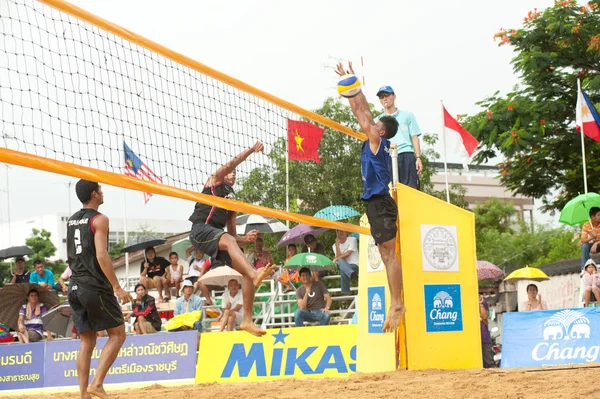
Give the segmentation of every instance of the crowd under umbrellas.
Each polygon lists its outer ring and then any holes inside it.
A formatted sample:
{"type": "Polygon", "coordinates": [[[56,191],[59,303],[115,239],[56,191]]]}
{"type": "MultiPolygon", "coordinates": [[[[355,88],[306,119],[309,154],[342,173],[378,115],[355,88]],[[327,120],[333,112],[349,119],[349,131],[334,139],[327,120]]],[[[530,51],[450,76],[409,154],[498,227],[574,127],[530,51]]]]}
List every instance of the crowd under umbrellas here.
{"type": "MultiPolygon", "coordinates": [[[[10,331],[18,331],[19,312],[22,306],[27,304],[29,293],[36,290],[39,294],[39,302],[44,304],[50,310],[41,316],[45,331],[51,332],[60,337],[69,337],[73,329],[72,311],[67,300],[61,303],[61,299],[55,292],[37,284],[23,283],[20,284],[6,284],[0,291],[0,341],[12,342],[13,338],[10,331]]],[[[284,233],[277,245],[280,249],[290,244],[301,245],[308,234],[317,237],[330,229],[300,224],[290,229],[278,219],[249,214],[239,215],[236,221],[237,233],[243,235],[253,230],[257,230],[262,234],[271,234],[284,233]]],[[[289,270],[297,270],[307,266],[311,271],[331,270],[335,267],[335,263],[325,256],[314,253],[298,254],[289,260],[283,267],[289,270]]],[[[221,266],[213,269],[204,274],[200,280],[206,285],[214,289],[225,287],[232,279],[242,283],[242,275],[228,266],[221,266]]],[[[164,244],[166,239],[153,235],[134,235],[128,239],[121,252],[129,254],[141,251],[145,253],[146,249],[164,244]]],[[[361,215],[351,207],[335,205],[318,211],[315,216],[329,220],[338,221],[361,215]]],[[[0,261],[5,260],[17,259],[35,253],[26,246],[16,246],[0,250],[0,261]]],[[[14,271],[10,261],[11,273],[14,271]]],[[[129,269],[125,272],[129,276],[129,269]]]]}

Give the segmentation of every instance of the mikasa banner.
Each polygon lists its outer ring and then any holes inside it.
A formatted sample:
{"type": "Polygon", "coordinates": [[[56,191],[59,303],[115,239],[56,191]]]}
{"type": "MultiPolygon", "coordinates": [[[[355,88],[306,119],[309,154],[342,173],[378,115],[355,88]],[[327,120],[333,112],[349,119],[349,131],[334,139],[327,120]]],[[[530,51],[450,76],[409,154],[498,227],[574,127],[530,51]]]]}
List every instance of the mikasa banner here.
{"type": "Polygon", "coordinates": [[[502,368],[530,366],[546,366],[598,362],[600,355],[600,308],[578,308],[557,310],[505,313],[503,318],[502,355],[502,368]]]}

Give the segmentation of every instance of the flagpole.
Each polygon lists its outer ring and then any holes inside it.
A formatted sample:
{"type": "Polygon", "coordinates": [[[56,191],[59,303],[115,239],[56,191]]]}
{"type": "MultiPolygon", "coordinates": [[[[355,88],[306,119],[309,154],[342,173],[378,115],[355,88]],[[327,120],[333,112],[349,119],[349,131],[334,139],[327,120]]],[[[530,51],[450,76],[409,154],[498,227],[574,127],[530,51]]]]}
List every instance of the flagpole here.
{"type": "Polygon", "coordinates": [[[443,148],[444,168],[445,183],[446,195],[446,199],[448,203],[450,203],[449,188],[448,177],[447,160],[446,149],[445,132],[444,113],[444,109],[443,100],[441,100],[441,107],[442,117],[441,132],[443,148]]]}
{"type": "MultiPolygon", "coordinates": [[[[587,181],[586,166],[585,148],[584,139],[584,128],[583,117],[580,124],[581,141],[582,155],[583,176],[584,182],[584,193],[588,193],[587,181]]],[[[578,91],[577,95],[578,97],[577,104],[578,102],[578,108],[582,108],[584,104],[581,104],[582,99],[580,80],[578,77],[577,81],[578,91]]]]}
{"type": "MultiPolygon", "coordinates": [[[[123,188],[123,198],[124,220],[124,242],[127,243],[128,238],[127,217],[127,213],[126,196],[127,190],[123,188]]],[[[125,289],[129,292],[129,257],[127,251],[125,254],[125,289]]],[[[125,151],[124,147],[125,143],[125,136],[123,132],[123,155],[122,159],[123,165],[123,172],[125,169],[125,151]]]]}
{"type": "MultiPolygon", "coordinates": [[[[286,174],[286,212],[289,212],[289,131],[286,137],[286,152],[285,150],[286,158],[285,162],[286,174]]],[[[286,225],[289,229],[289,220],[286,220],[286,225]]]]}

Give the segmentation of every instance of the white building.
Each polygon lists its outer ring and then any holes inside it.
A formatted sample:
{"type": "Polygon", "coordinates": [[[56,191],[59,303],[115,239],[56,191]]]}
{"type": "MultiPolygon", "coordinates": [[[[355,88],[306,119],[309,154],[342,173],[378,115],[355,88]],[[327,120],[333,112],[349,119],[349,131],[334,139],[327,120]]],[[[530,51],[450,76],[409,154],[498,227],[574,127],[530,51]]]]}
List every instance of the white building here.
{"type": "MultiPolygon", "coordinates": [[[[30,218],[10,222],[10,229],[7,222],[0,224],[0,248],[5,248],[10,246],[25,245],[25,240],[31,236],[34,228],[39,230],[44,229],[51,233],[50,239],[57,249],[56,255],[51,260],[55,260],[59,259],[66,260],[66,223],[71,214],[65,213],[55,213],[47,215],[30,217],[30,218]]],[[[189,231],[191,227],[191,223],[186,220],[142,219],[127,219],[128,234],[135,234],[145,230],[150,230],[161,236],[166,237],[189,231]]],[[[111,218],[110,222],[109,243],[109,248],[124,239],[124,220],[119,218],[111,218]]]]}

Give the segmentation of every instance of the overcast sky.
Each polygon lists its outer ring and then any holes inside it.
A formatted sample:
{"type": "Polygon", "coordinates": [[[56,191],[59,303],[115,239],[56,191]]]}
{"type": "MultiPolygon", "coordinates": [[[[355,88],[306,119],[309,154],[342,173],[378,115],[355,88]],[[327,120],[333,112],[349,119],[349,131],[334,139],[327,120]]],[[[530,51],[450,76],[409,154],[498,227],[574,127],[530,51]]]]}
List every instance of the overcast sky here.
{"type": "MultiPolygon", "coordinates": [[[[233,0],[228,1],[72,0],[76,5],[263,90],[308,109],[317,108],[327,96],[335,95],[336,76],[331,68],[338,59],[353,60],[358,74],[366,78],[365,92],[369,101],[378,103],[375,94],[380,85],[391,85],[397,93],[397,105],[414,113],[423,132],[439,133],[441,124],[440,99],[452,115],[477,112],[475,103],[498,90],[507,93],[518,81],[509,64],[513,54],[508,47],[498,48],[492,37],[499,29],[520,27],[524,16],[534,8],[542,9],[552,5],[553,0],[467,0],[418,2],[394,1],[368,2],[362,1],[255,1],[233,0]],[[362,56],[365,68],[359,68],[362,56]]],[[[9,170],[10,212],[12,220],[53,212],[68,212],[68,197],[72,198],[71,212],[79,206],[73,191],[69,194],[66,183],[75,179],[11,166],[9,170]]],[[[190,202],[156,196],[144,207],[142,193],[130,191],[127,195],[128,217],[187,218],[194,207],[190,202]]],[[[123,190],[105,186],[105,204],[101,210],[111,217],[123,217],[123,190]]],[[[6,168],[1,166],[0,175],[0,220],[7,221],[6,168]]],[[[538,214],[539,222],[551,220],[538,214]]]]}

